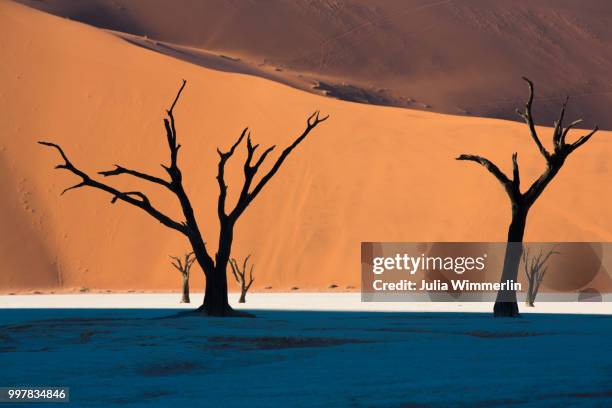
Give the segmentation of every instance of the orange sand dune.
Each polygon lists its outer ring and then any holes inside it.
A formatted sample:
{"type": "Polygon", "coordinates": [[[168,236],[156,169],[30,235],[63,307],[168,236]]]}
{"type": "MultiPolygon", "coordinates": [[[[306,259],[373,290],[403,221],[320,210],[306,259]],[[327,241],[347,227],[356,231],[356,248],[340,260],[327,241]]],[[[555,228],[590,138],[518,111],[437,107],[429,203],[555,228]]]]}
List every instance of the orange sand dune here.
{"type": "MultiPolygon", "coordinates": [[[[168,0],[20,0],[27,4],[97,26],[177,44],[189,45],[248,60],[255,68],[267,74],[281,70],[286,82],[293,80],[298,86],[309,88],[317,81],[324,81],[322,87],[332,95],[345,99],[464,115],[483,116],[519,120],[513,109],[523,98],[523,87],[517,86],[516,78],[526,74],[539,84],[539,99],[535,111],[540,124],[550,126],[557,117],[559,101],[568,93],[575,99],[570,113],[612,130],[612,84],[609,79],[612,67],[612,2],[605,0],[543,0],[521,1],[493,0],[264,0],[183,0],[179,2],[168,0]]],[[[190,51],[180,58],[194,59],[190,51]]],[[[164,53],[174,54],[170,49],[160,49],[164,53]]]]}
{"type": "MultiPolygon", "coordinates": [[[[111,168],[114,162],[162,176],[160,164],[167,161],[161,120],[183,77],[189,82],[175,113],[182,146],[180,161],[188,191],[211,249],[216,248],[216,146],[229,147],[244,126],[249,126],[257,143],[285,145],[303,128],[307,114],[317,109],[332,116],[295,153],[238,222],[234,255],[241,259],[250,252],[255,263],[256,287],[326,289],[330,284],[359,286],[360,241],[463,240],[503,240],[510,214],[503,189],[481,167],[453,160],[460,152],[485,154],[508,172],[511,153],[518,149],[524,183],[536,177],[544,166],[523,124],[499,120],[451,116],[420,111],[342,102],[255,77],[206,69],[128,43],[104,31],[2,0],[0,4],[0,110],[4,122],[0,134],[1,239],[0,244],[0,288],[5,291],[32,288],[75,287],[154,290],[179,288],[180,276],[170,265],[168,255],[186,251],[187,241],[130,206],[110,203],[110,197],[98,191],[77,190],[60,197],[61,190],[77,181],[73,176],[52,168],[59,160],[55,153],[34,143],[41,139],[59,142],[76,164],[92,173],[111,168]]],[[[526,234],[528,240],[612,240],[611,167],[612,138],[610,132],[602,132],[569,159],[559,175],[532,210],[526,234]]],[[[172,196],[127,178],[112,180],[119,188],[143,189],[159,207],[178,218],[178,205],[172,196]]],[[[230,161],[229,194],[236,193],[240,180],[242,155],[230,161]]],[[[194,287],[202,288],[201,272],[195,271],[194,287]]],[[[516,77],[513,84],[524,94],[523,83],[516,77]]]]}

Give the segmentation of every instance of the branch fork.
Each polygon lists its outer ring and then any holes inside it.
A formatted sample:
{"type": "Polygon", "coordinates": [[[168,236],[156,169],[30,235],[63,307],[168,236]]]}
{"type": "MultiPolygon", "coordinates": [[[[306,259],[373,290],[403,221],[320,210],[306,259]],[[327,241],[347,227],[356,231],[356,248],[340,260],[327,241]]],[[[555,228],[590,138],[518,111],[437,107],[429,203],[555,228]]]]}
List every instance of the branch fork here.
{"type": "Polygon", "coordinates": [[[513,178],[511,179],[507,176],[491,161],[481,156],[466,154],[459,155],[456,160],[471,161],[475,162],[486,168],[504,187],[513,204],[518,203],[528,208],[533,204],[564,163],[566,159],[571,153],[584,144],[598,131],[597,125],[587,134],[582,136],[572,143],[567,143],[566,138],[570,130],[582,123],[582,119],[575,120],[564,128],[563,122],[569,97],[566,98],[562,105],[558,120],[554,124],[552,140],[554,148],[551,153],[544,147],[537,133],[532,113],[532,105],[534,97],[534,86],[532,81],[523,76],[523,80],[527,82],[529,90],[529,96],[523,110],[517,109],[517,113],[523,118],[529,129],[532,138],[547,164],[546,170],[529,188],[524,194],[520,192],[520,178],[517,153],[513,153],[512,159],[513,165],[513,178]]]}

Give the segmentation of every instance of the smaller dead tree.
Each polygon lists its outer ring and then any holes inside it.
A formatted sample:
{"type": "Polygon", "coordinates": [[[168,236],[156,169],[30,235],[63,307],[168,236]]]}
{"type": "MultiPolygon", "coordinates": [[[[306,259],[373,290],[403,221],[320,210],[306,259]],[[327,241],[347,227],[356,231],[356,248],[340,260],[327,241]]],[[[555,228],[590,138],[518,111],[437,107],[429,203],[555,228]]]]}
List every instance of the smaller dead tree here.
{"type": "Polygon", "coordinates": [[[560,253],[555,251],[554,252],[554,247],[545,254],[541,248],[537,255],[529,256],[529,249],[526,247],[523,252],[523,261],[526,275],[528,279],[528,289],[525,304],[530,307],[534,307],[534,303],[541,283],[547,271],[547,267],[545,265],[551,255],[560,253]]]}
{"type": "Polygon", "coordinates": [[[174,267],[181,273],[183,279],[181,303],[190,303],[190,297],[189,282],[190,270],[196,260],[194,252],[189,252],[184,255],[183,258],[175,256],[171,256],[172,261],[171,262],[174,267]]]}
{"type": "Polygon", "coordinates": [[[250,255],[248,255],[243,262],[242,269],[240,269],[237,262],[233,257],[230,262],[232,273],[237,283],[239,283],[241,287],[241,295],[238,303],[246,303],[246,295],[252,284],[254,280],[253,275],[253,270],[254,266],[252,263],[249,272],[248,282],[247,284],[247,276],[246,278],[247,265],[250,255]]]}

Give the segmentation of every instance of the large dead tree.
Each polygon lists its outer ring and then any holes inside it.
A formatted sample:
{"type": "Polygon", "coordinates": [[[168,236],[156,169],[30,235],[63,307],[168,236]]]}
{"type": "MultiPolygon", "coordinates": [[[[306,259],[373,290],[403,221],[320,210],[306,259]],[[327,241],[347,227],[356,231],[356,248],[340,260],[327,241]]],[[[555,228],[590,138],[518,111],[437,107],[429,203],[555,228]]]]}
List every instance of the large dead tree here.
{"type": "Polygon", "coordinates": [[[169,257],[172,259],[171,264],[181,273],[182,279],[182,294],[181,303],[190,303],[190,293],[189,284],[190,270],[196,260],[195,256],[193,252],[189,252],[184,255],[183,258],[176,256],[169,257]]]}
{"type": "Polygon", "coordinates": [[[162,178],[118,165],[114,169],[97,173],[105,177],[127,175],[161,186],[175,195],[180,205],[184,219],[176,220],[158,210],[144,193],[137,191],[122,191],[95,179],[72,163],[59,145],[48,142],[39,143],[56,149],[64,160],[64,164],[59,164],[55,168],[66,170],[81,178],[80,182],[66,189],[62,193],[83,187],[88,187],[108,192],[112,197],[111,204],[120,201],[141,209],[165,226],[182,234],[188,239],[198,262],[205,274],[206,286],[203,304],[197,311],[213,316],[243,316],[247,314],[234,311],[228,303],[227,269],[233,241],[234,228],[239,218],[277,172],[290,154],[320,123],[326,120],[328,116],[320,117],[318,110],[308,117],[306,127],[298,137],[287,147],[283,150],[268,170],[257,181],[255,178],[268,155],[274,150],[275,146],[268,147],[255,159],[255,154],[259,145],[253,143],[248,128],[244,129],[228,151],[217,149],[219,156],[217,179],[219,187],[217,210],[220,225],[217,252],[213,258],[207,248],[191,203],[183,185],[183,176],[178,164],[178,155],[181,145],[177,143],[177,132],[175,124],[174,109],[186,84],[184,79],[167,113],[164,124],[169,151],[169,165],[162,165],[169,178],[162,178]],[[239,192],[235,206],[230,211],[226,207],[226,203],[228,187],[225,182],[225,166],[238,147],[246,139],[247,153],[243,164],[244,172],[244,180],[239,192]]]}
{"type": "MultiPolygon", "coordinates": [[[[563,103],[558,120],[554,124],[552,137],[553,151],[548,151],[541,142],[536,130],[532,112],[532,106],[534,95],[533,82],[523,76],[529,87],[529,96],[523,111],[517,109],[517,113],[524,119],[530,131],[531,136],[546,163],[546,169],[531,185],[523,194],[520,188],[520,176],[517,155],[516,151],[512,156],[513,170],[512,178],[508,177],[491,161],[481,156],[462,154],[456,160],[464,160],[473,161],[485,167],[503,186],[511,202],[512,217],[508,232],[506,251],[501,279],[502,283],[509,280],[517,281],[519,265],[523,249],[522,245],[528,212],[537,199],[559,171],[570,154],[589,140],[598,129],[596,125],[591,132],[570,143],[566,143],[566,138],[570,130],[581,123],[581,119],[572,122],[564,129],[563,124],[568,98],[563,103]]],[[[519,316],[515,290],[500,290],[497,296],[494,308],[494,315],[501,317],[514,317],[519,316]]]]}

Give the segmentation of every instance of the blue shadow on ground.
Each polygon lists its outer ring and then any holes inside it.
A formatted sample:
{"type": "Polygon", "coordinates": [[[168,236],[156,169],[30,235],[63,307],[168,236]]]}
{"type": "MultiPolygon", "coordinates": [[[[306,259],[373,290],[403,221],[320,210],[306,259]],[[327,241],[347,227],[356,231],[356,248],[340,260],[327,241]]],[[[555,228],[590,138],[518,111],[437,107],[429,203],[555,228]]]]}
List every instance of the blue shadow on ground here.
{"type": "Polygon", "coordinates": [[[314,407],[345,406],[383,407],[612,406],[612,316],[531,314],[517,319],[493,319],[489,314],[467,313],[401,313],[256,311],[256,319],[214,318],[178,314],[179,310],[89,309],[2,309],[0,313],[0,336],[1,386],[70,386],[71,404],[42,404],[46,406],[185,406],[314,407]]]}

